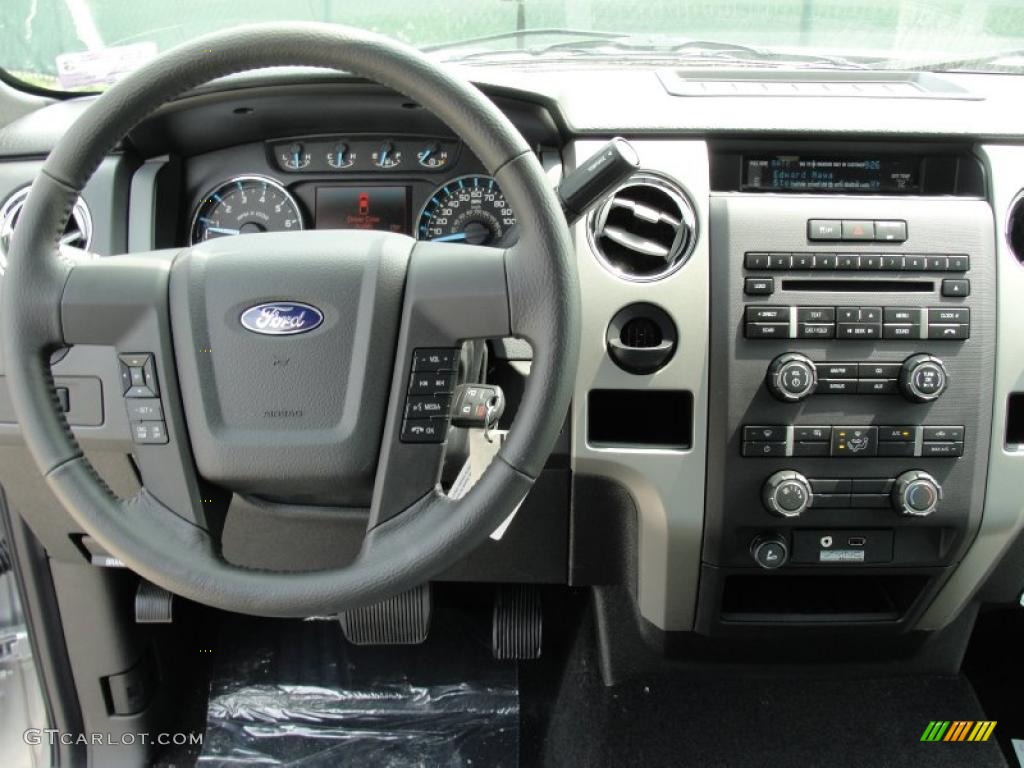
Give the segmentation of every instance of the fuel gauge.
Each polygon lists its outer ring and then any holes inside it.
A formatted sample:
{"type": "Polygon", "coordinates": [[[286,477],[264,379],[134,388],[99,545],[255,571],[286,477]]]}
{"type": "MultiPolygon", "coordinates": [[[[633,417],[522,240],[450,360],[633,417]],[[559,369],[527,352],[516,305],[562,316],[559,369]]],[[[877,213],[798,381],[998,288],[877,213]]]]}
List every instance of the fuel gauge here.
{"type": "Polygon", "coordinates": [[[371,155],[372,162],[377,167],[383,169],[392,169],[397,167],[401,164],[403,155],[402,150],[395,145],[394,142],[386,141],[376,150],[371,155]]]}
{"type": "Polygon", "coordinates": [[[326,159],[329,166],[336,169],[342,169],[347,168],[353,165],[357,158],[357,154],[347,143],[339,142],[326,154],[326,159]]]}
{"type": "Polygon", "coordinates": [[[306,168],[311,162],[312,156],[301,143],[296,142],[278,149],[278,159],[282,167],[288,170],[295,171],[306,168]]]}

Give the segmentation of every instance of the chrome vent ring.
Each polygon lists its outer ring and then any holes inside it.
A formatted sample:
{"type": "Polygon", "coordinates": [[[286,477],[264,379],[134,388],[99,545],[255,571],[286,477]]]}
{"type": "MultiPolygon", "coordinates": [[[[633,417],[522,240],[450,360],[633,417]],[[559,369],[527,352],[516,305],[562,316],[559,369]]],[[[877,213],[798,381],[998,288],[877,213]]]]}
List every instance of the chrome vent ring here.
{"type": "MultiPolygon", "coordinates": [[[[27,186],[21,188],[9,196],[0,209],[0,275],[6,271],[7,263],[7,255],[17,222],[29,193],[31,187],[27,186]]],[[[74,205],[64,234],[61,240],[61,245],[87,251],[91,245],[93,229],[90,211],[84,201],[80,197],[74,205]]]]}
{"type": "Polygon", "coordinates": [[[697,240],[697,220],[695,210],[687,195],[677,184],[662,176],[646,172],[632,175],[590,215],[587,229],[591,247],[603,265],[621,278],[638,281],[654,281],[668,276],[684,264],[692,252],[697,240]]]}
{"type": "Polygon", "coordinates": [[[1014,199],[1010,206],[1007,216],[1006,235],[1007,243],[1012,253],[1019,262],[1024,264],[1024,190],[1021,190],[1014,199]]]}

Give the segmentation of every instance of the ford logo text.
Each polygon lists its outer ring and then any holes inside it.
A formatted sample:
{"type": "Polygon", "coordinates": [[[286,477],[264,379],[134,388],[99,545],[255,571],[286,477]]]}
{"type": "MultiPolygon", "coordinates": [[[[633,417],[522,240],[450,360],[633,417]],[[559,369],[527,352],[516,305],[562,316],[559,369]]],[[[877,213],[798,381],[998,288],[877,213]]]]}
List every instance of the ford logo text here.
{"type": "Polygon", "coordinates": [[[241,314],[240,321],[243,327],[252,332],[267,335],[294,335],[312,331],[323,323],[324,317],[320,310],[310,305],[296,302],[270,302],[249,307],[241,314]]]}

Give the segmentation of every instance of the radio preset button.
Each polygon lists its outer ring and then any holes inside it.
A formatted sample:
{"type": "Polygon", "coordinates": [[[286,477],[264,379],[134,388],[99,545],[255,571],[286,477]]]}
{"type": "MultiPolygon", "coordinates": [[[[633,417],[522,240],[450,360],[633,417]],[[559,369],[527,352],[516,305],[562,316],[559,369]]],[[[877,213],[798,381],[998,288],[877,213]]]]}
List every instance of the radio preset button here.
{"type": "Polygon", "coordinates": [[[747,269],[754,270],[764,270],[768,269],[769,263],[769,254],[762,252],[749,252],[745,254],[745,265],[747,269]]]}

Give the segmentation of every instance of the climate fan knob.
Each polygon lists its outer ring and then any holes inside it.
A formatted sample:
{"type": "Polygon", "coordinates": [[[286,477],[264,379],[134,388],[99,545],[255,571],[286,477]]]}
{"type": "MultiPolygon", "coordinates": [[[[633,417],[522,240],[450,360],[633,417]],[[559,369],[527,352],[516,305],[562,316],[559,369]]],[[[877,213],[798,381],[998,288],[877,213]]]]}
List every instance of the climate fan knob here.
{"type": "Polygon", "coordinates": [[[938,481],[928,473],[920,470],[913,470],[904,473],[897,477],[892,493],[892,499],[895,510],[903,515],[922,517],[930,515],[936,508],[943,495],[942,488],[938,481]]]}
{"type": "Polygon", "coordinates": [[[809,481],[801,473],[791,470],[784,470],[775,473],[768,478],[763,486],[762,499],[765,506],[770,512],[783,517],[790,518],[796,518],[812,505],[813,497],[809,481]]]}

